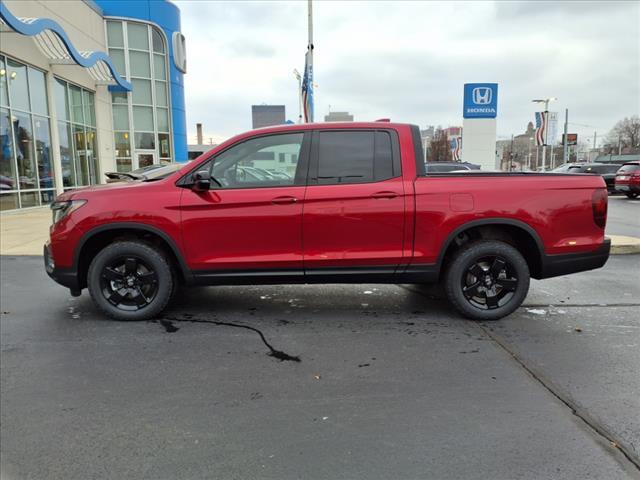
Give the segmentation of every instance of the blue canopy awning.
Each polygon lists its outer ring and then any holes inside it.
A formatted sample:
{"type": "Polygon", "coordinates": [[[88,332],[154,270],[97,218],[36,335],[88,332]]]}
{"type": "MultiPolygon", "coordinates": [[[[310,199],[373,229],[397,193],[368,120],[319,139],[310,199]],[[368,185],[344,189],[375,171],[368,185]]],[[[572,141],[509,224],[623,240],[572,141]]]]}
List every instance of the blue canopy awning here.
{"type": "Polygon", "coordinates": [[[98,51],[78,51],[72,43],[63,28],[53,20],[45,18],[18,18],[11,13],[4,3],[0,2],[0,27],[3,22],[12,30],[23,35],[34,37],[35,43],[44,55],[49,59],[51,64],[76,64],[87,69],[89,73],[97,82],[110,85],[110,91],[132,91],[132,84],[125,80],[117,71],[111,59],[106,53],[98,51]]]}

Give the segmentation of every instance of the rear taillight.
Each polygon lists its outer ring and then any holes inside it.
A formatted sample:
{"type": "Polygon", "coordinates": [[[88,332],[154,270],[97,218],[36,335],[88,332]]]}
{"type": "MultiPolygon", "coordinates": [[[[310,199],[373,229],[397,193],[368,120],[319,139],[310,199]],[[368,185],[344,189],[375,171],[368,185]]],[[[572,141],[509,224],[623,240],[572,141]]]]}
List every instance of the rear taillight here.
{"type": "Polygon", "coordinates": [[[605,228],[607,215],[608,197],[606,189],[598,189],[593,192],[592,197],[592,208],[594,221],[597,226],[603,229],[605,228]]]}

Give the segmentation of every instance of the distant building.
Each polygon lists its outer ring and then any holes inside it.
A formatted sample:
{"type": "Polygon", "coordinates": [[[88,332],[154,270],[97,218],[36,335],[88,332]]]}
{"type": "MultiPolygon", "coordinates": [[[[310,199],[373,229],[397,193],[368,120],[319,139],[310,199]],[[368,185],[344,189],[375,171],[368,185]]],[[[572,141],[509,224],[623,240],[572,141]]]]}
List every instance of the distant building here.
{"type": "Polygon", "coordinates": [[[252,105],[252,128],[260,128],[268,126],[279,125],[284,124],[286,121],[285,105],[252,105]]]}
{"type": "Polygon", "coordinates": [[[218,144],[188,144],[188,160],[192,160],[198,157],[202,154],[214,148],[218,144]]]}
{"type": "Polygon", "coordinates": [[[327,115],[325,115],[324,120],[326,122],[353,122],[355,117],[347,112],[331,112],[327,115]]]}

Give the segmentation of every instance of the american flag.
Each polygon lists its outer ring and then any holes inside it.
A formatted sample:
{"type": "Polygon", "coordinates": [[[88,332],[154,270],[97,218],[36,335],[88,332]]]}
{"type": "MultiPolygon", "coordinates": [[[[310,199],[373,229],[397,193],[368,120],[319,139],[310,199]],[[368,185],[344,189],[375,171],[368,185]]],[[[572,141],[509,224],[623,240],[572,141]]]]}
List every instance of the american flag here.
{"type": "Polygon", "coordinates": [[[545,131],[547,127],[547,123],[546,112],[535,112],[535,116],[536,128],[535,133],[536,145],[540,146],[544,145],[545,135],[545,131]]]}
{"type": "Polygon", "coordinates": [[[313,93],[313,68],[311,54],[312,56],[312,46],[309,46],[307,53],[305,55],[305,69],[302,84],[302,98],[304,119],[305,123],[313,122],[314,116],[313,93]]]}
{"type": "Polygon", "coordinates": [[[452,157],[454,161],[460,161],[461,143],[462,138],[460,137],[453,137],[450,142],[450,146],[452,154],[452,157]]]}

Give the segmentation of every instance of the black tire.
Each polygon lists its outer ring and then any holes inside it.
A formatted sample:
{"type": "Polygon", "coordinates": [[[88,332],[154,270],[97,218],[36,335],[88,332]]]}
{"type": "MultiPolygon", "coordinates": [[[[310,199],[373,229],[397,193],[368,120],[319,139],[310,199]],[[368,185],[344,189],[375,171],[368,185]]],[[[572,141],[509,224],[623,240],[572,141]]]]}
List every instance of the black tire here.
{"type": "Polygon", "coordinates": [[[161,251],[149,244],[136,241],[120,241],[109,245],[99,252],[91,262],[88,272],[87,281],[90,294],[97,307],[108,316],[117,320],[145,320],[155,317],[166,307],[172,296],[175,281],[169,261],[162,255],[161,251]]]}
{"type": "Polygon", "coordinates": [[[528,292],[530,280],[530,273],[527,263],[517,249],[503,242],[491,240],[479,240],[466,245],[454,254],[445,273],[444,282],[445,293],[454,308],[465,317],[475,320],[497,320],[512,313],[522,304],[528,292]]]}
{"type": "Polygon", "coordinates": [[[639,194],[635,192],[626,192],[625,194],[628,198],[633,199],[635,199],[639,194]]]}

